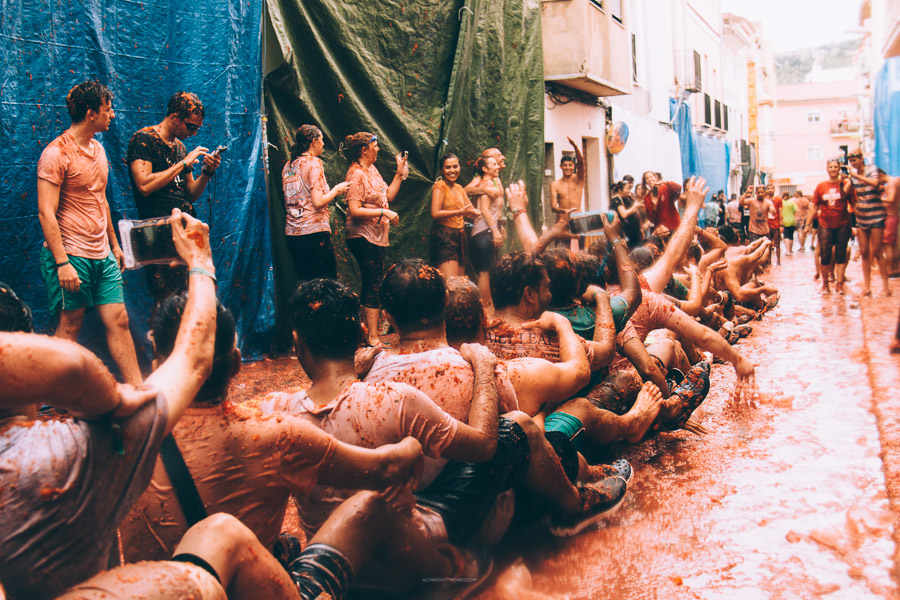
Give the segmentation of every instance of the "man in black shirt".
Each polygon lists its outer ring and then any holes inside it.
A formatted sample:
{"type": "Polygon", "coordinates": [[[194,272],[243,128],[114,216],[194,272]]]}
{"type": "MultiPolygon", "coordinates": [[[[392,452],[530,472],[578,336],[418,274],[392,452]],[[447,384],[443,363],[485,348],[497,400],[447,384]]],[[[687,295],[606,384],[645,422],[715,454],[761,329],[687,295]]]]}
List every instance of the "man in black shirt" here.
{"type": "Polygon", "coordinates": [[[643,238],[641,228],[641,220],[638,211],[642,204],[641,202],[636,202],[630,195],[626,195],[624,190],[625,186],[625,181],[614,183],[611,190],[612,194],[610,200],[610,209],[616,211],[622,224],[622,230],[625,235],[629,247],[633,248],[639,245],[643,238]]]}
{"type": "MultiPolygon", "coordinates": [[[[193,202],[199,197],[219,166],[221,158],[218,154],[210,154],[207,148],[200,145],[187,154],[183,140],[196,134],[202,125],[205,114],[203,106],[196,94],[179,91],[170,98],[165,118],[159,124],[141,129],[133,135],[129,143],[127,157],[136,207],[141,219],[169,216],[174,208],[194,216],[193,202]],[[199,176],[194,178],[193,167],[202,157],[203,163],[199,176]]],[[[183,267],[172,268],[166,265],[146,265],[145,270],[148,288],[155,301],[154,310],[169,295],[187,289],[187,270],[183,267]]]]}

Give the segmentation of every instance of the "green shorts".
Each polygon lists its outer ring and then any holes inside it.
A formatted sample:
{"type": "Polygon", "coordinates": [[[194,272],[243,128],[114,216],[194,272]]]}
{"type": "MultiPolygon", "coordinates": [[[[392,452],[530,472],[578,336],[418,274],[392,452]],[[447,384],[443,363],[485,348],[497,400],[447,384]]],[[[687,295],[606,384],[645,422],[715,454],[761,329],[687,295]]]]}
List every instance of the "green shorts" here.
{"type": "Polygon", "coordinates": [[[107,304],[124,304],[124,296],[121,270],[112,252],[102,259],[91,259],[69,255],[68,260],[75,269],[81,282],[78,292],[70,292],[62,289],[59,282],[56,261],[48,248],[42,246],[40,258],[41,266],[41,274],[47,288],[49,309],[52,315],[62,310],[76,310],[88,307],[107,304]]]}

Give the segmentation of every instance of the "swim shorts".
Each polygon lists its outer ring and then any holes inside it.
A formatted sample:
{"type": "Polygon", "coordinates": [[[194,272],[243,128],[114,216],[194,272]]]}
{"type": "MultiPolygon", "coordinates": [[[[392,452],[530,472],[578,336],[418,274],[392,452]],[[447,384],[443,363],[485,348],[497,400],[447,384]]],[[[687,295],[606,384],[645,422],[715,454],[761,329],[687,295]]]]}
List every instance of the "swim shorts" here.
{"type": "Polygon", "coordinates": [[[55,259],[49,249],[42,246],[40,253],[41,274],[47,288],[49,309],[52,315],[62,310],[74,310],[99,305],[124,303],[124,297],[121,270],[111,251],[104,259],[91,259],[69,255],[68,260],[75,269],[81,282],[78,292],[64,291],[60,285],[55,259]]]}

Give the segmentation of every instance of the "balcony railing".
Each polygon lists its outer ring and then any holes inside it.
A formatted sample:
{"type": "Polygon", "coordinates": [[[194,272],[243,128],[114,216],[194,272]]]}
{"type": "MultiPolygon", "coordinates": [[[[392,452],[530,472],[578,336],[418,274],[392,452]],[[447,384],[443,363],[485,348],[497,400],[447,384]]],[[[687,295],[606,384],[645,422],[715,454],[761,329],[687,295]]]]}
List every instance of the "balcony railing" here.
{"type": "Polygon", "coordinates": [[[837,119],[830,121],[830,130],[831,134],[844,134],[858,132],[860,128],[860,123],[858,120],[837,119]]]}

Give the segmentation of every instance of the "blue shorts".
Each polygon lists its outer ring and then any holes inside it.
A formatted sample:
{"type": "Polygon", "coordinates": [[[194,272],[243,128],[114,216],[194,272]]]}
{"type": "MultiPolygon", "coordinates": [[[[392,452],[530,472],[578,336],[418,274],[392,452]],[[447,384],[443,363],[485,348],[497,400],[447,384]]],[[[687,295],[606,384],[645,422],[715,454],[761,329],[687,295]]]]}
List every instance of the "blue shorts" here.
{"type": "Polygon", "coordinates": [[[111,251],[102,259],[91,259],[69,255],[68,260],[75,269],[81,281],[80,289],[76,292],[65,291],[60,285],[55,259],[49,249],[42,245],[40,256],[41,274],[47,289],[50,314],[56,314],[61,310],[76,310],[99,305],[124,303],[124,296],[121,270],[111,251]]]}

